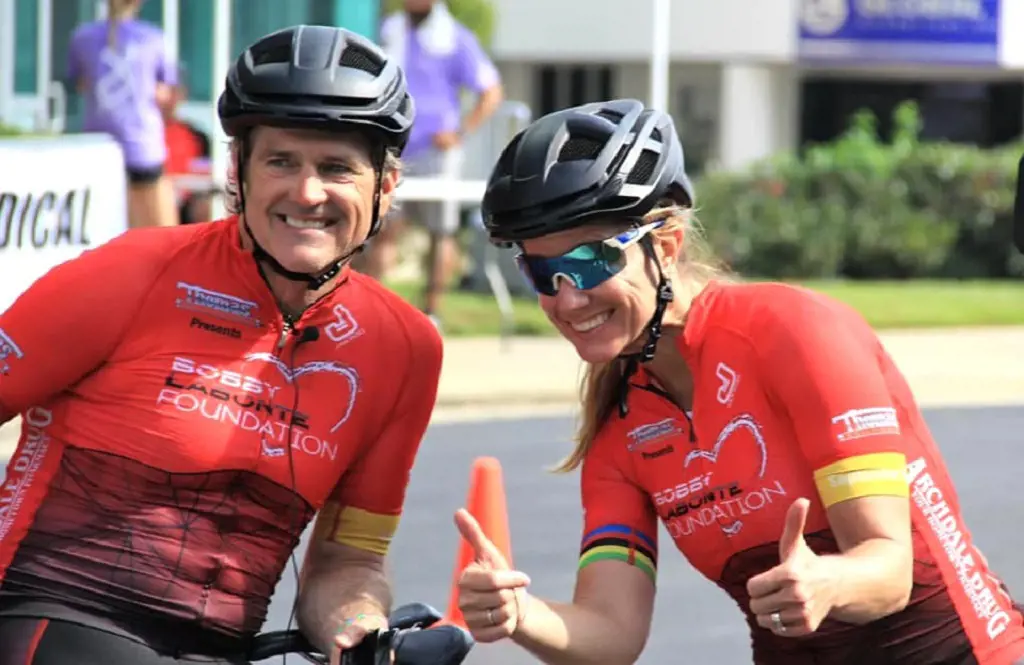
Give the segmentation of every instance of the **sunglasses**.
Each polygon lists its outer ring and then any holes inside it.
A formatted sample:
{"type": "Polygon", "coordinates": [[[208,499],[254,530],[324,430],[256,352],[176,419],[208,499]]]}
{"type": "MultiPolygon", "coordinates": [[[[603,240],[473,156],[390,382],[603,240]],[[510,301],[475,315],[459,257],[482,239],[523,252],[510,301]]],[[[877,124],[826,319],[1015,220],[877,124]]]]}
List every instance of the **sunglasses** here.
{"type": "Polygon", "coordinates": [[[553,296],[557,294],[559,280],[563,278],[579,290],[593,289],[622,271],[626,264],[625,250],[665,223],[662,219],[648,224],[637,226],[607,239],[578,245],[565,254],[553,257],[544,257],[521,253],[516,256],[517,264],[535,290],[542,295],[553,296]]]}

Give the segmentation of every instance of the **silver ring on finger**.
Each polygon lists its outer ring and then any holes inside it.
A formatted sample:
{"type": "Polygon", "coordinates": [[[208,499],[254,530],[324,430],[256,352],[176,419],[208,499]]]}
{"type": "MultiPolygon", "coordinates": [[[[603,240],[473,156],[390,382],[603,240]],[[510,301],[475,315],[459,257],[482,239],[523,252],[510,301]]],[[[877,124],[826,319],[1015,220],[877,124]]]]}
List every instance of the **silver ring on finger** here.
{"type": "Polygon", "coordinates": [[[773,612],[770,616],[770,620],[772,621],[773,627],[776,633],[782,634],[786,634],[786,627],[781,620],[781,616],[779,612],[773,612]]]}
{"type": "Polygon", "coordinates": [[[493,608],[487,610],[487,616],[488,620],[491,625],[497,625],[497,623],[494,618],[493,612],[493,608]]]}

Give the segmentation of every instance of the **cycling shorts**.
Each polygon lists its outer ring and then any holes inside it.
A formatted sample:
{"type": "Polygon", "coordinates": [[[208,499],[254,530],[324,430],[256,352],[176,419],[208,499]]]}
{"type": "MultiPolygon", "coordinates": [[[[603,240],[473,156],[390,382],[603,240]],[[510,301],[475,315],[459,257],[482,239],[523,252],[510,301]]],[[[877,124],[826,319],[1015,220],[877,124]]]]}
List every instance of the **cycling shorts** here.
{"type": "Polygon", "coordinates": [[[155,166],[143,168],[137,168],[127,167],[126,172],[130,185],[146,185],[154,183],[163,175],[164,169],[163,163],[155,166]]]}
{"type": "Polygon", "coordinates": [[[229,659],[198,656],[176,656],[161,655],[139,642],[101,630],[66,621],[34,618],[1,618],[0,623],[0,665],[180,665],[198,663],[209,665],[251,665],[243,658],[229,659]]]}

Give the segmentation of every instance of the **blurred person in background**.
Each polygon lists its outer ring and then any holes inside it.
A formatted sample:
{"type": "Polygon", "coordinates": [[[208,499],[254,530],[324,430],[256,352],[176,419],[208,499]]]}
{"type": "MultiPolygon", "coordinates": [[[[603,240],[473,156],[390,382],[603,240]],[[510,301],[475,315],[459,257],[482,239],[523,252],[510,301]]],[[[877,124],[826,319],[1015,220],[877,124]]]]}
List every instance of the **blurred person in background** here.
{"type": "Polygon", "coordinates": [[[178,222],[172,185],[164,172],[167,151],[164,139],[164,107],[172,102],[176,70],[168,60],[164,44],[164,35],[159,27],[138,19],[137,15],[143,0],[107,0],[108,18],[80,25],[72,35],[69,51],[68,75],[84,98],[85,110],[84,131],[107,133],[119,143],[124,153],[128,184],[127,212],[129,227],[172,226],[178,222]]]}
{"type": "Polygon", "coordinates": [[[171,179],[176,201],[179,223],[186,224],[210,221],[212,217],[212,200],[217,191],[212,178],[210,143],[209,137],[192,124],[177,115],[178,104],[187,100],[188,92],[183,69],[179,69],[177,84],[173,86],[170,102],[163,107],[165,128],[165,143],[167,147],[166,174],[171,179]]]}
{"type": "Polygon", "coordinates": [[[694,193],[672,119],[631,99],[577,106],[542,117],[514,138],[495,165],[481,206],[492,242],[513,245],[548,317],[586,364],[578,444],[558,470],[581,470],[583,525],[575,593],[572,602],[550,602],[529,594],[527,574],[513,570],[468,511],[456,513],[458,527],[477,554],[459,578],[460,606],[469,629],[480,643],[510,638],[547,664],[636,663],[648,639],[654,607],[658,561],[659,522],[688,562],[735,600],[748,622],[754,662],[760,665],[1005,665],[1024,662],[1024,629],[1020,610],[975,544],[967,529],[948,470],[909,387],[867,322],[852,308],[811,290],[774,282],[742,283],[709,258],[693,217],[694,193]]]}
{"type": "MultiPolygon", "coordinates": [[[[404,10],[387,17],[381,25],[382,46],[406,71],[410,92],[416,104],[417,118],[406,151],[405,176],[459,179],[463,160],[462,138],[478,129],[497,110],[504,96],[498,72],[472,32],[454,18],[442,0],[405,0],[404,10]],[[460,95],[466,88],[476,94],[476,102],[471,112],[463,119],[460,95]]],[[[425,202],[405,201],[396,216],[421,222],[429,232],[428,271],[423,303],[424,311],[439,325],[437,314],[441,296],[459,266],[460,254],[455,235],[459,228],[459,202],[425,202]]],[[[401,219],[392,219],[370,245],[360,267],[366,273],[380,280],[395,263],[396,247],[404,226],[401,219]]]]}

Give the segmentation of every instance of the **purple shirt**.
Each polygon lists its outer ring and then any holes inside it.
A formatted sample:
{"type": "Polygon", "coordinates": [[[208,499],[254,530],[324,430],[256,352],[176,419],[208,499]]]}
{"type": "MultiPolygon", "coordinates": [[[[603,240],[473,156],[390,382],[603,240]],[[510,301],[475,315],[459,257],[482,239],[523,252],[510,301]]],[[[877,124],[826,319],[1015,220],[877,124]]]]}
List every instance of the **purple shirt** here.
{"type": "Polygon", "coordinates": [[[77,82],[80,78],[85,81],[85,112],[84,127],[85,131],[109,133],[121,144],[128,168],[150,168],[162,165],[166,158],[166,150],[163,118],[156,101],[157,83],[176,84],[177,71],[173,64],[167,61],[162,30],[153,24],[137,20],[125,20],[117,23],[115,48],[108,46],[108,21],[102,20],[80,25],[72,35],[69,51],[68,78],[77,82]]]}
{"type": "Polygon", "coordinates": [[[451,54],[436,56],[424,51],[420,44],[415,30],[410,28],[406,43],[405,69],[409,90],[415,104],[416,116],[404,157],[415,157],[432,146],[432,137],[441,131],[458,131],[461,119],[460,90],[466,87],[479,94],[499,82],[499,75],[494,65],[484,52],[474,34],[462,24],[456,24],[456,45],[451,54]]]}

